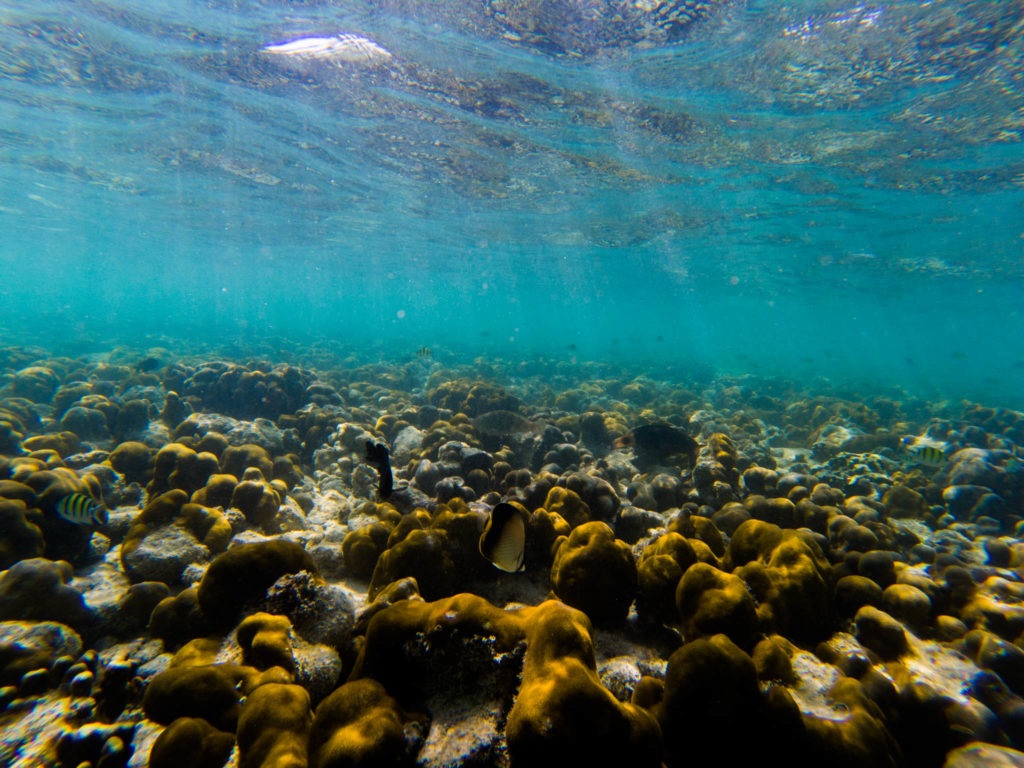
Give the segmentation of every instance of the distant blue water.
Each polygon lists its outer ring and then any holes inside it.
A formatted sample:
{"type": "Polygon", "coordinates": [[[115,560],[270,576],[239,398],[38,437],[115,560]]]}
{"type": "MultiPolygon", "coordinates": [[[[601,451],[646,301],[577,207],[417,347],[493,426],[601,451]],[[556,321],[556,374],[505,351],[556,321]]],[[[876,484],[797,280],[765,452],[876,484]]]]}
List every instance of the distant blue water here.
{"type": "Polygon", "coordinates": [[[454,354],[490,354],[528,361],[540,355],[656,366],[669,364],[908,388],[925,396],[974,399],[1024,409],[1024,40],[1024,6],[1007,2],[632,2],[603,0],[503,4],[495,1],[297,3],[9,2],[0,11],[0,344],[37,344],[65,352],[113,344],[226,344],[281,339],[297,345],[328,340],[402,357],[425,345],[454,354]],[[393,54],[383,63],[293,62],[262,52],[268,43],[342,33],[360,34],[393,54]]]}

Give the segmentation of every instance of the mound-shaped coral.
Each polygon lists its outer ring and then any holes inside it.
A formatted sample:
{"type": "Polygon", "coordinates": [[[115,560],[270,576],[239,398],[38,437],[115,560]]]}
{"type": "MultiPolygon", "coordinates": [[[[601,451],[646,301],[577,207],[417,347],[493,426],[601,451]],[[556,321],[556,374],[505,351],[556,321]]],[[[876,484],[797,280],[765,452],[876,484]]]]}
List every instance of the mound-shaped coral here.
{"type": "Polygon", "coordinates": [[[284,539],[245,544],[231,548],[216,557],[210,564],[198,586],[197,599],[203,615],[212,626],[226,628],[231,626],[247,604],[264,597],[268,588],[284,574],[306,571],[316,574],[316,568],[312,559],[301,545],[284,539]]]}
{"type": "Polygon", "coordinates": [[[557,543],[551,571],[551,581],[554,592],[568,604],[583,611],[598,625],[614,626],[624,621],[636,593],[637,583],[637,568],[630,548],[626,543],[616,539],[613,530],[604,522],[594,521],[579,526],[557,543]]]}

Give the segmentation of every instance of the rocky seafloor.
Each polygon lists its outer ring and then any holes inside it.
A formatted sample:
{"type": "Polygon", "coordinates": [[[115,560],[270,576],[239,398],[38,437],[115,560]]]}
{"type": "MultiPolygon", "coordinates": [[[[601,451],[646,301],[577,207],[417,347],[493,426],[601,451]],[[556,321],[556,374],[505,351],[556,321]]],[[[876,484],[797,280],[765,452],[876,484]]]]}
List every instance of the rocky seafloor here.
{"type": "Polygon", "coordinates": [[[870,394],[749,376],[640,376],[605,365],[550,362],[441,364],[427,350],[407,361],[383,364],[338,356],[283,363],[266,356],[176,355],[157,348],[71,357],[19,346],[0,352],[0,763],[13,766],[195,766],[656,766],[784,764],[839,767],[1024,765],[1024,413],[967,401],[930,402],[901,393],[870,394]],[[527,519],[523,572],[504,572],[482,556],[478,544],[492,509],[504,500],[527,519]],[[625,444],[632,428],[669,423],[697,439],[691,456],[625,444]],[[61,500],[76,492],[102,500],[110,515],[103,524],[73,523],[58,513],[61,500]],[[385,500],[378,495],[378,471],[366,459],[367,440],[390,450],[396,488],[385,500]],[[946,455],[932,466],[902,447],[906,435],[941,443],[946,455]]]}

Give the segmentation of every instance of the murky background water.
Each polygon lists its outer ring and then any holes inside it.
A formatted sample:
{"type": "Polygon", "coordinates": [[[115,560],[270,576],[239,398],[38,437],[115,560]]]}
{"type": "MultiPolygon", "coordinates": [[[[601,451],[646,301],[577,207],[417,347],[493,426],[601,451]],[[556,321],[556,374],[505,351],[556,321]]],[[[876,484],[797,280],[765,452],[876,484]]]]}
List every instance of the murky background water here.
{"type": "Polygon", "coordinates": [[[231,344],[287,349],[324,342],[398,360],[428,345],[439,361],[489,354],[528,362],[540,356],[636,363],[638,371],[671,363],[698,371],[749,372],[905,387],[921,394],[1021,407],[1024,364],[1022,188],[1024,184],[1024,9],[1015,2],[627,2],[619,0],[292,3],[14,2],[0,8],[0,340],[72,352],[136,342],[180,349],[231,344]],[[316,57],[273,53],[268,44],[352,34],[390,54],[316,57]]]}

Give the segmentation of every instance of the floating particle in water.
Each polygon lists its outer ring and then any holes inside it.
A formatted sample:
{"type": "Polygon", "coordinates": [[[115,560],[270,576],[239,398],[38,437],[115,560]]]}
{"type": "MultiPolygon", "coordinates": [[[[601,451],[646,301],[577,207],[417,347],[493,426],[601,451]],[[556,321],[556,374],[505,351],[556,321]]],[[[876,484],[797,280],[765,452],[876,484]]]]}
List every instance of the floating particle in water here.
{"type": "Polygon", "coordinates": [[[331,63],[375,64],[393,58],[391,53],[370,39],[350,33],[342,33],[334,36],[324,37],[306,37],[280,43],[265,45],[262,50],[266,53],[302,61],[318,61],[331,63]]]}

